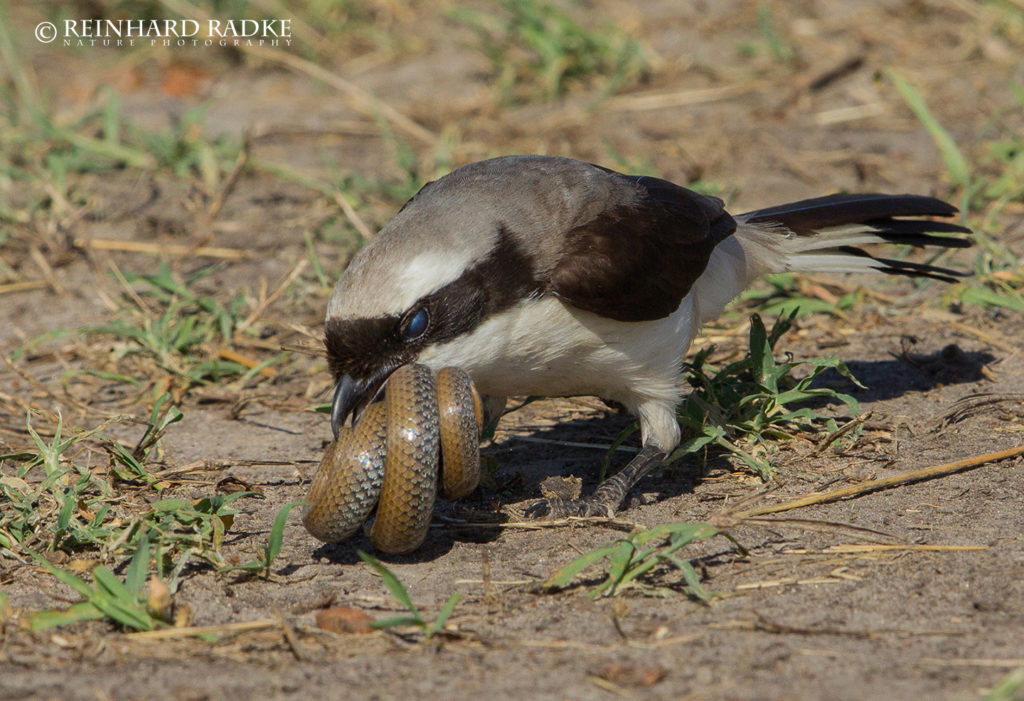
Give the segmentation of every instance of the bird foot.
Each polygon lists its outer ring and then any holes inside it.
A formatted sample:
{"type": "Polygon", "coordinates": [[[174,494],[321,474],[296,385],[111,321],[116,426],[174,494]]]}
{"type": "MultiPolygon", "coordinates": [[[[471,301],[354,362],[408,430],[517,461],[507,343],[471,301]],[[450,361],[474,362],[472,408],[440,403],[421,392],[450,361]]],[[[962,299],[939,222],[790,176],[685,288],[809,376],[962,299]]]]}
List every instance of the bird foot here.
{"type": "Polygon", "coordinates": [[[581,499],[564,499],[553,497],[541,500],[528,507],[525,513],[528,518],[564,518],[572,516],[583,517],[600,517],[613,518],[616,512],[622,505],[629,490],[644,476],[665,460],[665,452],[654,446],[645,446],[629,464],[620,471],[600,484],[591,496],[581,499]]]}
{"type": "Polygon", "coordinates": [[[557,519],[571,517],[602,517],[613,518],[615,514],[614,506],[598,499],[595,495],[589,498],[566,500],[555,497],[541,500],[534,503],[526,509],[525,514],[528,518],[539,519],[557,519]]]}

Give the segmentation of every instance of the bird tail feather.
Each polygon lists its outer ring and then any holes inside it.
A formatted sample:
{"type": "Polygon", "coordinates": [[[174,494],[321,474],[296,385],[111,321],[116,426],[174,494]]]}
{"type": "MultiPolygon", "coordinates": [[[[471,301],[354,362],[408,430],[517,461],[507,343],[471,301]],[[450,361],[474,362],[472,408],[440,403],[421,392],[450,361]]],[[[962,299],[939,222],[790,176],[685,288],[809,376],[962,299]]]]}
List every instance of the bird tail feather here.
{"type": "Polygon", "coordinates": [[[873,244],[901,244],[917,247],[962,248],[971,247],[970,229],[948,221],[937,221],[926,217],[953,217],[958,211],[955,207],[936,198],[914,195],[858,194],[836,194],[749,212],[736,217],[739,226],[736,233],[744,249],[757,264],[750,272],[856,272],[879,271],[887,274],[930,278],[951,282],[965,276],[964,272],[940,266],[880,256],[861,247],[873,244]]]}

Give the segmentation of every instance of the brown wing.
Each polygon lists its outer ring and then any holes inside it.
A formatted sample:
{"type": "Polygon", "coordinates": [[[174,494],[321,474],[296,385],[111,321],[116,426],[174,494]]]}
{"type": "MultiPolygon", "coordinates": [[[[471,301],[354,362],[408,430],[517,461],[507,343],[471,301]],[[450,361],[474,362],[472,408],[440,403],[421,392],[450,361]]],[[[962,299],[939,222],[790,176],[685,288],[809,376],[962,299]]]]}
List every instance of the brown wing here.
{"type": "Polygon", "coordinates": [[[610,208],[593,220],[568,232],[563,254],[551,273],[549,288],[552,293],[573,306],[619,321],[641,321],[662,318],[672,313],[706,267],[714,246],[735,231],[736,225],[720,199],[702,195],[664,180],[645,176],[629,176],[639,193],[635,203],[610,208]]]}

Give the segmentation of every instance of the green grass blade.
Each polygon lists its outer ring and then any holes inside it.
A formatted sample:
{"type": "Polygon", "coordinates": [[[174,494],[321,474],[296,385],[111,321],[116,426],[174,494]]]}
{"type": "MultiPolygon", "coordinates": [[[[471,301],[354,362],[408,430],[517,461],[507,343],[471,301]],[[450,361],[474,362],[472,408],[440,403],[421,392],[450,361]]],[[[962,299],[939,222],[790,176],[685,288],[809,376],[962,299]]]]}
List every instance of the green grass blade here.
{"type": "MultiPolygon", "coordinates": [[[[755,377],[755,382],[761,383],[771,376],[775,364],[765,327],[759,315],[755,314],[750,317],[749,343],[751,367],[755,377]]],[[[773,392],[775,387],[769,387],[773,392]]]]}
{"type": "Polygon", "coordinates": [[[100,610],[109,618],[127,628],[138,630],[152,630],[157,626],[156,622],[141,605],[122,601],[98,591],[89,601],[100,610]]]}
{"type": "Polygon", "coordinates": [[[378,629],[383,629],[395,627],[410,626],[416,626],[423,627],[424,623],[423,619],[417,616],[403,615],[390,617],[373,621],[369,624],[371,628],[378,629]]]}
{"type": "Polygon", "coordinates": [[[66,128],[49,125],[48,134],[51,139],[64,141],[75,147],[100,156],[123,162],[129,166],[146,170],[151,170],[156,166],[156,162],[152,155],[141,150],[93,138],[66,128]]]}
{"type": "Polygon", "coordinates": [[[889,68],[885,72],[907,105],[929,133],[939,149],[947,169],[954,184],[961,187],[968,187],[971,177],[970,166],[955,141],[930,110],[923,96],[903,76],[893,69],[889,68]]]}
{"type": "Polygon", "coordinates": [[[634,422],[618,433],[608,449],[604,454],[598,476],[598,481],[603,482],[610,467],[612,458],[617,452],[619,448],[625,440],[639,429],[639,424],[634,422]]]}
{"type": "Polygon", "coordinates": [[[64,610],[44,610],[34,612],[28,615],[27,620],[28,627],[32,630],[40,630],[78,623],[82,621],[99,620],[107,617],[105,613],[100,610],[92,602],[79,602],[64,610]]]}
{"type": "Polygon", "coordinates": [[[188,500],[181,498],[176,498],[172,497],[154,502],[151,506],[151,511],[155,513],[176,512],[191,509],[191,504],[188,500]]]}
{"type": "Polygon", "coordinates": [[[645,553],[642,557],[635,557],[632,562],[630,567],[625,570],[620,578],[615,582],[613,586],[604,592],[606,596],[612,596],[620,589],[648,572],[657,565],[659,561],[656,556],[652,557],[655,553],[656,548],[652,548],[649,552],[645,553]]]}
{"type": "Polygon", "coordinates": [[[56,527],[56,534],[59,536],[64,534],[67,530],[77,502],[76,495],[70,490],[63,495],[62,505],[58,517],[56,527]]]}
{"type": "Polygon", "coordinates": [[[542,585],[544,589],[555,589],[565,587],[581,572],[606,557],[610,556],[619,545],[613,544],[586,552],[552,574],[542,585]]]}
{"type": "Polygon", "coordinates": [[[408,609],[419,625],[426,625],[423,619],[404,586],[392,572],[375,558],[359,549],[358,554],[361,559],[375,570],[396,600],[408,609]]]}
{"type": "Polygon", "coordinates": [[[246,563],[239,565],[226,566],[218,569],[218,572],[226,573],[235,571],[252,572],[265,572],[267,569],[263,561],[252,560],[246,563]]]}
{"type": "Polygon", "coordinates": [[[283,361],[291,355],[291,351],[282,351],[281,353],[266,359],[250,368],[244,369],[238,380],[239,383],[243,383],[254,377],[265,369],[283,361]]]}
{"type": "Polygon", "coordinates": [[[136,545],[136,551],[125,573],[125,588],[136,598],[141,597],[146,579],[150,558],[150,549],[148,536],[144,534],[139,539],[136,545]]]}
{"type": "Polygon", "coordinates": [[[56,567],[34,551],[27,550],[50,574],[76,591],[104,615],[125,626],[140,630],[151,630],[156,627],[156,623],[140,605],[135,602],[124,586],[108,568],[100,566],[94,569],[93,574],[97,587],[92,587],[83,580],[72,574],[56,567]]]}
{"type": "Polygon", "coordinates": [[[965,303],[988,307],[1001,307],[1024,313],[1024,296],[1011,292],[1003,294],[984,287],[970,287],[964,289],[959,296],[960,300],[965,303]]]}
{"type": "Polygon", "coordinates": [[[1024,697],[1024,666],[1011,672],[1002,678],[986,695],[982,697],[982,701],[1021,701],[1024,697]]]}
{"type": "Polygon", "coordinates": [[[709,593],[702,587],[699,577],[694,567],[687,561],[682,560],[674,555],[667,553],[663,553],[658,556],[669,562],[679,569],[689,590],[694,596],[702,601],[707,602],[711,598],[709,593]]]}
{"type": "Polygon", "coordinates": [[[680,523],[670,523],[663,526],[670,537],[673,549],[684,546],[695,540],[707,539],[717,535],[721,532],[712,525],[701,522],[688,523],[682,522],[680,523]]]}
{"type": "Polygon", "coordinates": [[[778,62],[792,62],[795,56],[795,52],[791,45],[784,40],[776,28],[772,12],[772,7],[770,2],[763,1],[758,4],[757,12],[759,29],[773,56],[778,62]]]}
{"type": "Polygon", "coordinates": [[[42,567],[49,573],[57,579],[71,588],[84,597],[89,598],[93,591],[87,582],[72,574],[58,568],[48,561],[40,554],[32,550],[26,548],[24,551],[37,560],[42,567]]]}
{"type": "Polygon", "coordinates": [[[636,550],[634,543],[627,539],[619,541],[609,557],[609,569],[607,579],[594,591],[594,596],[611,595],[623,580],[634,561],[636,550]]]}
{"type": "Polygon", "coordinates": [[[265,550],[265,568],[268,575],[271,567],[274,561],[282,550],[284,531],[289,513],[295,507],[308,504],[306,501],[294,501],[282,507],[277,514],[273,523],[265,550]]]}
{"type": "Polygon", "coordinates": [[[114,573],[108,568],[104,566],[97,566],[93,571],[93,578],[97,586],[116,600],[130,601],[134,601],[136,597],[114,573]]]}
{"type": "Polygon", "coordinates": [[[313,268],[314,273],[320,286],[325,289],[329,289],[333,286],[324,271],[319,257],[316,252],[312,233],[308,231],[304,235],[305,242],[308,256],[313,268]]]}
{"type": "Polygon", "coordinates": [[[446,622],[452,613],[455,607],[461,598],[461,593],[456,591],[449,598],[442,607],[438,615],[433,623],[427,630],[426,634],[429,638],[442,630],[446,622]]]}

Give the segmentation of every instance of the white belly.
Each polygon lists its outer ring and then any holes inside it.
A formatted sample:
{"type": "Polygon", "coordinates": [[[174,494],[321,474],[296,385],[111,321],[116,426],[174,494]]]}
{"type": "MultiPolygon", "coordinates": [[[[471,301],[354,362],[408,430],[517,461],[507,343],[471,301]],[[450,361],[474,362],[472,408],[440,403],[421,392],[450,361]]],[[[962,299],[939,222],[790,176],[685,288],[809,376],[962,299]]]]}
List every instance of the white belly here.
{"type": "Polygon", "coordinates": [[[691,298],[687,296],[673,315],[660,320],[639,322],[619,322],[567,306],[554,297],[526,300],[489,320],[468,335],[425,351],[418,360],[436,369],[451,365],[462,367],[469,373],[482,393],[499,396],[516,395],[595,395],[619,401],[631,408],[648,399],[678,399],[681,392],[679,375],[682,356],[692,340],[695,329],[691,298]]]}

